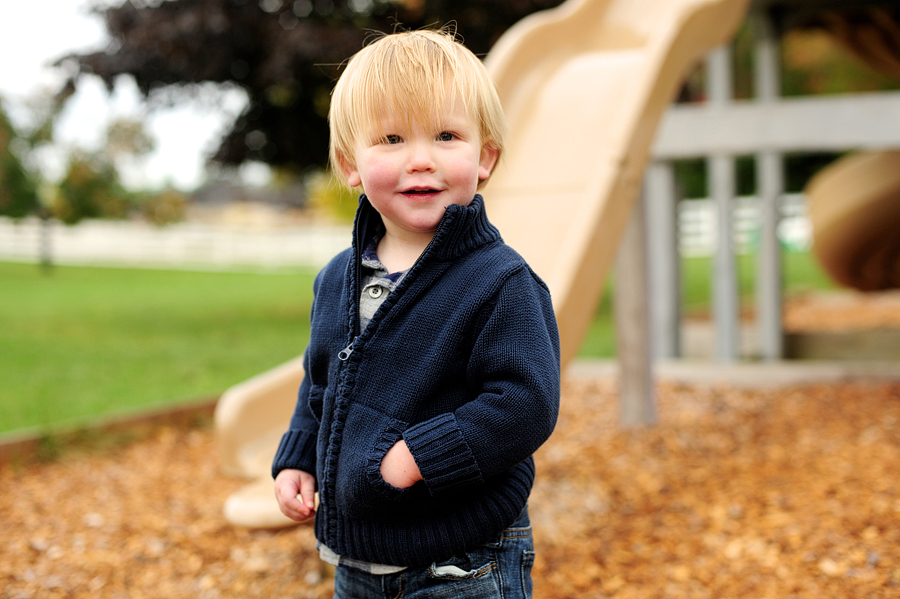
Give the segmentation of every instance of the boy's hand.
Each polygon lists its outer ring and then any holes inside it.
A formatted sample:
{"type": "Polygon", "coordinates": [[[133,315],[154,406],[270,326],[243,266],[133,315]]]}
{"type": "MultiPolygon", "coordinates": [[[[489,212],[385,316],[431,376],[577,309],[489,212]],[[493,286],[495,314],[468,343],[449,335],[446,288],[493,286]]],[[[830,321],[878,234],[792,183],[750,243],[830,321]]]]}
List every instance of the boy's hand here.
{"type": "Polygon", "coordinates": [[[293,469],[285,469],[278,474],[275,480],[275,494],[280,510],[290,519],[301,522],[313,516],[315,512],[315,500],[314,496],[315,486],[315,480],[314,476],[304,471],[293,469]]]}
{"type": "Polygon", "coordinates": [[[397,488],[404,489],[410,487],[423,478],[415,461],[404,440],[401,439],[387,452],[380,467],[381,476],[387,483],[397,488]]]}

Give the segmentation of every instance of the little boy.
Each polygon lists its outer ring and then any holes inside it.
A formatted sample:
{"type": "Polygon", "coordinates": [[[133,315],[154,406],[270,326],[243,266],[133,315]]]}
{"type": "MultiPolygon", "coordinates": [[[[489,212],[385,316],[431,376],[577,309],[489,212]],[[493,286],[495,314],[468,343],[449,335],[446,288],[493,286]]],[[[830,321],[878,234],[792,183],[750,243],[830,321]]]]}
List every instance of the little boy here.
{"type": "Polygon", "coordinates": [[[362,188],[351,248],[336,256],[315,278],[310,341],[304,357],[305,374],[293,418],[274,459],[275,492],[282,512],[299,522],[314,515],[319,556],[336,566],[335,597],[340,599],[382,597],[530,597],[533,548],[526,504],[535,476],[532,454],[551,434],[558,414],[560,373],[558,332],[547,287],[489,223],[478,188],[489,178],[504,145],[505,121],[496,91],[481,62],[447,32],[415,31],[384,36],[354,55],[334,89],[330,114],[332,166],[348,185],[362,188]]]}

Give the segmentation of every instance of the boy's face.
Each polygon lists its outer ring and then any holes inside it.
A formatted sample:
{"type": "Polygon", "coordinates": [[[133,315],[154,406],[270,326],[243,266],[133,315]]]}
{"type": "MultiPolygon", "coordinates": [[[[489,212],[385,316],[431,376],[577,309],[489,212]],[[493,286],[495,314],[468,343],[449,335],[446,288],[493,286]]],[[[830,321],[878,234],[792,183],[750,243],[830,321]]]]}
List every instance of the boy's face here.
{"type": "Polygon", "coordinates": [[[386,119],[381,123],[383,136],[356,141],[355,165],[342,165],[348,181],[353,187],[361,185],[371,203],[382,216],[388,235],[399,235],[411,240],[416,236],[430,241],[447,207],[452,204],[467,205],[472,201],[480,181],[488,179],[497,157],[497,151],[482,146],[478,130],[459,103],[455,102],[455,109],[445,111],[440,122],[434,125],[405,124],[399,119],[386,119]]]}

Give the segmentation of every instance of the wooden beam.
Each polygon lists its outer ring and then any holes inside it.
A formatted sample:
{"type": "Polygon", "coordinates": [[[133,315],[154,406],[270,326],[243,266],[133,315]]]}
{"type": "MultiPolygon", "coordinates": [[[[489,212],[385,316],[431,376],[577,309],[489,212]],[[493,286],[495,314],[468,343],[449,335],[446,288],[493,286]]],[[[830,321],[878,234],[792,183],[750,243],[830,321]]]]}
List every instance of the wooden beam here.
{"type": "Polygon", "coordinates": [[[654,424],[656,419],[652,367],[650,320],[648,302],[648,274],[645,201],[639,199],[628,222],[617,252],[615,268],[614,301],[617,353],[620,366],[619,388],[620,392],[620,420],[623,426],[637,426],[654,424]]]}
{"type": "Polygon", "coordinates": [[[647,166],[644,178],[644,197],[646,202],[649,274],[649,300],[650,306],[653,356],[657,358],[677,358],[680,354],[680,337],[681,321],[680,262],[677,215],[678,200],[673,165],[669,163],[653,162],[647,166]]]}
{"type": "Polygon", "coordinates": [[[737,101],[720,105],[712,103],[672,106],[664,116],[652,150],[653,158],[659,160],[699,157],[711,154],[750,155],[765,150],[783,153],[793,152],[844,151],[851,149],[884,149],[900,147],[900,91],[835,96],[786,98],[771,102],[737,101]]]}
{"type": "MultiPolygon", "coordinates": [[[[764,150],[756,155],[757,196],[759,200],[759,243],[756,270],[756,322],[759,358],[771,361],[780,360],[783,356],[782,287],[781,249],[777,233],[780,216],[781,199],[784,192],[784,167],[782,155],[776,151],[764,150]]],[[[756,98],[759,103],[769,104],[779,102],[780,82],[779,39],[768,14],[761,11],[752,15],[755,21],[757,34],[756,46],[755,75],[756,98]]]]}
{"type": "MultiPolygon", "coordinates": [[[[710,196],[716,207],[716,246],[711,275],[712,279],[712,306],[715,331],[715,357],[721,361],[736,361],[739,357],[739,333],[738,286],[733,234],[733,201],[736,195],[734,155],[723,151],[709,153],[707,160],[710,196]]],[[[726,46],[712,51],[707,57],[707,75],[709,104],[719,109],[725,109],[730,105],[732,96],[731,48],[726,46]]]]}

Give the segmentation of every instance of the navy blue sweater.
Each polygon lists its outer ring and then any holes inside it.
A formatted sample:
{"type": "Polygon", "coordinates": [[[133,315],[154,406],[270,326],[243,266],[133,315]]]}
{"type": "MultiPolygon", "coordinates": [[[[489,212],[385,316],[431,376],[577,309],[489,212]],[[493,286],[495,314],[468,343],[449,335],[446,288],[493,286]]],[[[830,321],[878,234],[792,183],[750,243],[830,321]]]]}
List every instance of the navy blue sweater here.
{"type": "Polygon", "coordinates": [[[292,420],[273,461],[273,477],[287,467],[315,473],[320,500],[314,526],[318,540],[340,555],[369,562],[405,566],[426,565],[492,539],[513,522],[525,506],[534,480],[533,452],[550,436],[557,418],[560,387],[559,337],[547,287],[516,252],[507,246],[486,216],[480,195],[468,206],[448,206],[432,241],[394,292],[386,299],[364,331],[357,330],[361,244],[380,223],[380,216],[362,195],[354,229],[354,246],[335,257],[315,278],[310,341],[305,354],[305,376],[292,420]],[[387,451],[401,438],[406,442],[425,480],[408,489],[397,489],[381,479],[380,464],[387,451]]]}

